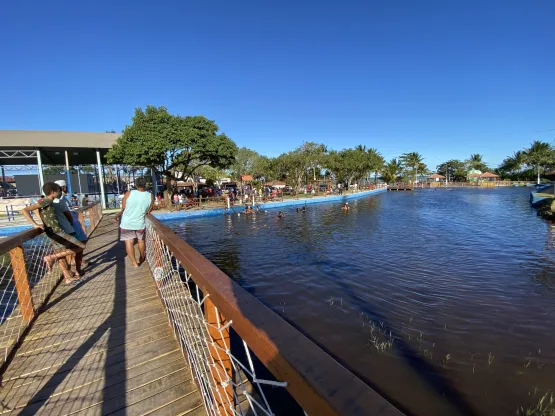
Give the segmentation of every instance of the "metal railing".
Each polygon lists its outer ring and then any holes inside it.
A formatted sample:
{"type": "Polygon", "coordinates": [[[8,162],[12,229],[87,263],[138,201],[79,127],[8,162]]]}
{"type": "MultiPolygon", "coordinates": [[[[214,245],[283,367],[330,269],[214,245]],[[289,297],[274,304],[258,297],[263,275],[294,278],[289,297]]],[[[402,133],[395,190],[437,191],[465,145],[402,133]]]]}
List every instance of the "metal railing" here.
{"type": "MultiPolygon", "coordinates": [[[[55,252],[52,242],[44,233],[43,229],[33,228],[0,240],[0,365],[4,364],[30,324],[40,312],[61,280],[62,274],[57,262],[49,271],[44,258],[55,252]]],[[[79,220],[87,236],[91,234],[102,218],[102,211],[99,202],[79,209],[79,220]]]]}
{"type": "Polygon", "coordinates": [[[147,260],[158,292],[204,402],[208,415],[276,415],[275,404],[271,397],[277,389],[286,389],[301,410],[310,415],[359,415],[368,414],[395,415],[402,414],[373,390],[297,330],[251,295],[154,217],[147,218],[147,260]]]}

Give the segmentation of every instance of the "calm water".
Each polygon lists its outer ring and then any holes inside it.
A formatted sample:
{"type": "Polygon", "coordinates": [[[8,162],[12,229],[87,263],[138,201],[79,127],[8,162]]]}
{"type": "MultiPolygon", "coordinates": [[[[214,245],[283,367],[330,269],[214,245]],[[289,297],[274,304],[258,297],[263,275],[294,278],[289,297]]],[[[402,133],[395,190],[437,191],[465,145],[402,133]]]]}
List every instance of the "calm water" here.
{"type": "Polygon", "coordinates": [[[408,413],[418,415],[478,414],[483,415],[515,414],[518,406],[528,407],[548,390],[555,391],[555,233],[546,222],[538,218],[528,203],[529,189],[523,188],[494,189],[418,190],[411,192],[392,192],[352,201],[352,212],[342,213],[339,204],[308,205],[305,215],[286,208],[286,219],[278,220],[276,210],[253,216],[225,216],[167,223],[181,236],[239,283],[408,413]]]}

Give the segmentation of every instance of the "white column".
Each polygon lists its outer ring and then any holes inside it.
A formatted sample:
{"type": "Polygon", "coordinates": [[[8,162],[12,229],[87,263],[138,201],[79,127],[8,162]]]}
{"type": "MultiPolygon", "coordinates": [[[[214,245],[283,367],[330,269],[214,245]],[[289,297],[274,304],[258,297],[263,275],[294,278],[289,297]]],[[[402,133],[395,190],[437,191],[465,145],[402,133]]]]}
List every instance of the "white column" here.
{"type": "Polygon", "coordinates": [[[72,194],[73,196],[71,181],[71,176],[69,161],[68,152],[69,151],[65,150],[66,171],[67,187],[67,188],[70,198],[72,194]]]}
{"type": "Polygon", "coordinates": [[[100,187],[101,197],[101,201],[103,209],[106,209],[106,204],[104,186],[103,180],[104,180],[103,176],[101,159],[100,154],[100,153],[97,149],[96,154],[97,156],[98,172],[100,187]]]}
{"type": "Polygon", "coordinates": [[[42,194],[42,188],[44,184],[44,179],[42,169],[42,162],[40,150],[37,150],[36,156],[37,154],[37,159],[39,175],[39,186],[40,188],[39,195],[42,194]]]}
{"type": "Polygon", "coordinates": [[[77,170],[78,174],[77,177],[78,175],[78,182],[79,190],[79,194],[82,194],[81,182],[80,179],[81,165],[79,165],[77,170]]]}
{"type": "Polygon", "coordinates": [[[117,187],[117,191],[118,195],[120,194],[120,190],[119,177],[119,165],[116,164],[115,166],[116,170],[116,175],[117,187]]]}

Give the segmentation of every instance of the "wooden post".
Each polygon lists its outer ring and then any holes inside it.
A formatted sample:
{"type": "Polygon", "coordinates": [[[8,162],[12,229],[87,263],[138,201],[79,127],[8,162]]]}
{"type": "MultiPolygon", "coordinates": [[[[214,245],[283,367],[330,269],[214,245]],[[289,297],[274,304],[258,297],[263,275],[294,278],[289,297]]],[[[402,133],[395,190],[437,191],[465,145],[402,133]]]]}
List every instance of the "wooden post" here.
{"type": "Polygon", "coordinates": [[[88,209],[89,213],[89,229],[87,230],[87,234],[91,234],[94,229],[95,225],[95,206],[93,206],[88,209]]]}
{"type": "Polygon", "coordinates": [[[14,279],[21,312],[23,319],[28,322],[35,316],[33,303],[24,258],[23,246],[20,245],[10,250],[10,256],[14,279]]]}
{"type": "Polygon", "coordinates": [[[80,224],[83,231],[88,238],[87,228],[86,230],[86,228],[84,219],[84,215],[83,211],[79,211],[78,214],[78,220],[80,224]]]}
{"type": "Polygon", "coordinates": [[[210,367],[212,375],[217,385],[213,387],[220,393],[215,395],[216,404],[221,415],[233,415],[235,406],[233,392],[233,387],[230,381],[224,388],[221,383],[227,381],[228,376],[232,381],[233,374],[231,360],[224,350],[230,348],[230,344],[229,327],[221,331],[215,328],[225,326],[226,320],[216,307],[209,297],[204,300],[205,316],[208,325],[209,347],[209,351],[214,361],[216,368],[210,367]],[[212,346],[212,341],[220,347],[212,346]]]}

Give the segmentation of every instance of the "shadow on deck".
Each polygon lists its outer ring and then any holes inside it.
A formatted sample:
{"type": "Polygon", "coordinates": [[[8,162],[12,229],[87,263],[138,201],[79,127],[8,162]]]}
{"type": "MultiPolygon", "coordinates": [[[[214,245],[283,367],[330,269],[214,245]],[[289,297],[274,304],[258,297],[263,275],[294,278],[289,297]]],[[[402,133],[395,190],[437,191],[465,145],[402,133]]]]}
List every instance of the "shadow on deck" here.
{"type": "Polygon", "coordinates": [[[76,286],[59,286],[21,344],[3,375],[0,391],[0,414],[89,415],[105,415],[112,414],[137,415],[141,414],[176,415],[185,414],[193,416],[205,414],[200,395],[176,340],[156,291],[147,265],[135,270],[126,263],[124,245],[118,242],[117,228],[110,217],[104,217],[87,245],[85,257],[90,263],[83,283],[76,286]]]}

